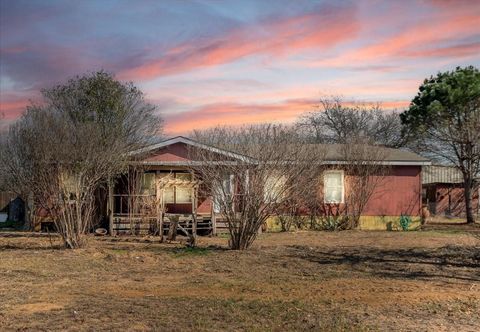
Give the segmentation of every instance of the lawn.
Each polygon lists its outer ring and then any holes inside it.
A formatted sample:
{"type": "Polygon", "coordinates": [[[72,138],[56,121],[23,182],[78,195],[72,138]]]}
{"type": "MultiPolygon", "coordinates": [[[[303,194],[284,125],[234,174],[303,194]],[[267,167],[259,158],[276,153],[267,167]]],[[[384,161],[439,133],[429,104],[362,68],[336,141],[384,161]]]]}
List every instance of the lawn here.
{"type": "Polygon", "coordinates": [[[199,249],[184,249],[180,243],[160,244],[153,238],[91,238],[87,248],[79,250],[58,249],[58,240],[45,237],[18,236],[21,233],[0,234],[0,330],[100,330],[237,331],[241,330],[266,331],[304,330],[325,331],[411,330],[440,331],[456,330],[475,331],[480,327],[480,240],[466,231],[456,232],[430,230],[418,232],[382,232],[350,231],[336,233],[318,232],[274,233],[262,235],[251,250],[242,252],[226,250],[226,238],[201,238],[199,249]]]}

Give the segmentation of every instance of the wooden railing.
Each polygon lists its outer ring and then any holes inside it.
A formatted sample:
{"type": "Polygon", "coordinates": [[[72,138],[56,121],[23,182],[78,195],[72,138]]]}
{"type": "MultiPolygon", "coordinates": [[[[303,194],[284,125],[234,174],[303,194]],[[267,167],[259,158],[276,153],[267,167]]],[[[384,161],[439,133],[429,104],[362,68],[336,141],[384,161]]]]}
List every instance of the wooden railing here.
{"type": "Polygon", "coordinates": [[[113,216],[128,216],[133,217],[150,216],[154,217],[156,214],[156,195],[146,194],[138,194],[134,195],[122,194],[113,194],[113,216]]]}

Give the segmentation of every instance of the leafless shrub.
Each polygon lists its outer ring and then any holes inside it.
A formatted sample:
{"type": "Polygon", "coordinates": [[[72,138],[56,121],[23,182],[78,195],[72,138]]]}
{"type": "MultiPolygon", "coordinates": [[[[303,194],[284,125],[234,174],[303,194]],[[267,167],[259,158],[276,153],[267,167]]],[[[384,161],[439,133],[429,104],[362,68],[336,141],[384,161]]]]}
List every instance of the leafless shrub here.
{"type": "Polygon", "coordinates": [[[346,182],[345,213],[349,219],[346,227],[350,229],[358,228],[359,220],[367,204],[376,190],[380,189],[390,171],[390,167],[384,164],[388,152],[383,148],[359,141],[352,144],[347,144],[343,145],[341,150],[346,162],[344,171],[348,178],[346,182]]]}
{"type": "Polygon", "coordinates": [[[360,218],[364,211],[367,204],[376,191],[380,190],[390,171],[389,167],[384,163],[389,151],[385,148],[374,145],[367,141],[356,139],[350,139],[349,144],[339,144],[325,145],[324,149],[329,160],[335,159],[334,164],[325,163],[315,172],[316,176],[306,184],[307,188],[296,195],[309,216],[311,229],[331,230],[354,229],[358,227],[360,218]],[[327,186],[333,186],[325,181],[335,181],[340,185],[337,191],[327,190],[327,186]],[[334,175],[331,179],[328,174],[334,175]]]}
{"type": "Polygon", "coordinates": [[[191,149],[192,159],[196,161],[191,167],[200,175],[204,185],[213,196],[215,207],[225,219],[231,236],[230,245],[231,249],[247,249],[255,240],[259,231],[269,217],[281,214],[302,203],[296,198],[303,189],[308,188],[307,184],[316,174],[324,159],[324,152],[321,147],[304,144],[298,137],[295,130],[289,127],[270,125],[262,125],[237,128],[220,127],[205,131],[194,133],[196,139],[204,143],[236,153],[228,155],[223,155],[214,150],[191,149]]]}

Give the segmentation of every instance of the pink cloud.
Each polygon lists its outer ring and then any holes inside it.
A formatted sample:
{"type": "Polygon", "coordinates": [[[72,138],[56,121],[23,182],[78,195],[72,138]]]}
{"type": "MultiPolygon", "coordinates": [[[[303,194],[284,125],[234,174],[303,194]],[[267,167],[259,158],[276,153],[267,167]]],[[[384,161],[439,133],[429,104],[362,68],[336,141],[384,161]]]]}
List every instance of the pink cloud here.
{"type": "Polygon", "coordinates": [[[0,114],[2,114],[3,115],[5,120],[13,120],[21,116],[21,115],[25,110],[26,106],[30,104],[29,100],[27,99],[19,99],[21,100],[5,101],[0,101],[0,114]]]}
{"type": "Polygon", "coordinates": [[[297,53],[302,50],[316,48],[320,49],[332,47],[340,43],[354,38],[358,29],[358,22],[355,16],[355,11],[353,7],[346,8],[324,7],[320,11],[296,17],[283,19],[278,21],[268,20],[254,26],[234,30],[219,37],[208,40],[199,40],[175,46],[159,58],[148,61],[137,67],[120,72],[119,77],[126,79],[152,79],[159,76],[182,72],[191,69],[228,63],[247,56],[256,55],[266,55],[276,57],[297,53]]]}
{"type": "MultiPolygon", "coordinates": [[[[233,125],[252,124],[270,122],[292,122],[296,120],[304,113],[313,110],[318,103],[318,99],[292,99],[277,103],[255,104],[225,103],[219,103],[207,105],[179,114],[167,117],[166,122],[166,129],[169,134],[180,134],[187,133],[195,129],[204,129],[218,125],[233,125]]],[[[408,106],[410,101],[401,101],[386,101],[380,103],[383,109],[402,109],[408,106]]],[[[363,101],[362,105],[371,105],[379,103],[374,101],[363,101]]],[[[346,106],[352,106],[359,102],[347,101],[343,104],[346,106]]]]}
{"type": "Polygon", "coordinates": [[[461,56],[465,56],[476,55],[480,54],[480,42],[470,43],[464,44],[445,47],[428,48],[423,50],[402,52],[402,54],[406,56],[419,57],[440,57],[461,56]]]}
{"type": "Polygon", "coordinates": [[[430,57],[459,56],[475,54],[478,48],[478,43],[467,44],[462,47],[448,46],[444,47],[440,46],[442,43],[456,41],[460,36],[463,38],[474,36],[478,34],[478,27],[480,23],[480,14],[479,7],[466,8],[462,7],[456,9],[448,7],[451,10],[446,10],[445,3],[441,11],[433,14],[428,19],[424,18],[411,26],[395,34],[385,38],[382,41],[357,48],[335,57],[325,60],[315,61],[310,64],[316,66],[339,67],[348,66],[355,64],[359,66],[375,64],[376,65],[380,64],[385,65],[386,61],[395,59],[401,57],[430,57]]]}

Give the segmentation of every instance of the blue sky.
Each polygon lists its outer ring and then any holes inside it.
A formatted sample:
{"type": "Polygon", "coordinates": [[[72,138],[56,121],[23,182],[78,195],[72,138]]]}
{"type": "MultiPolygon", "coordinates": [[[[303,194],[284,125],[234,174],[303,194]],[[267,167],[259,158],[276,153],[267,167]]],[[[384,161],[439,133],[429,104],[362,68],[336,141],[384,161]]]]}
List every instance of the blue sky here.
{"type": "Polygon", "coordinates": [[[386,109],[406,107],[424,78],[437,72],[465,65],[480,66],[480,1],[374,1],[92,1],[26,1],[0,0],[0,108],[9,122],[19,116],[29,102],[38,100],[40,89],[62,82],[75,75],[102,69],[113,72],[118,79],[132,81],[143,90],[150,101],[156,104],[166,120],[166,132],[174,134],[221,124],[256,123],[266,121],[293,122],[299,115],[312,109],[320,98],[331,95],[341,95],[347,100],[382,102],[386,109]]]}

